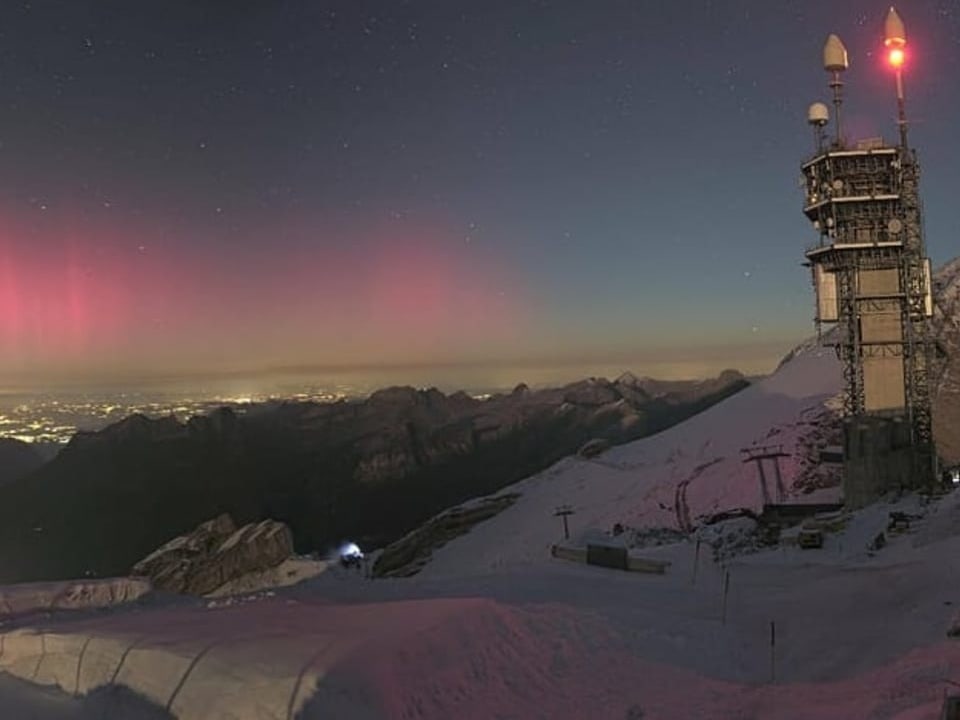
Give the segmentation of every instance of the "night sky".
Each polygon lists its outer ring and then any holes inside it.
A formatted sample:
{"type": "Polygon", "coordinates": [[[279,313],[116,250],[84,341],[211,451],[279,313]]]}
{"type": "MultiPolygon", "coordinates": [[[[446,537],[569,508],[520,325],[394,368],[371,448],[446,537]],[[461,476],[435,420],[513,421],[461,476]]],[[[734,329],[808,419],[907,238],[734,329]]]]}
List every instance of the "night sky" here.
{"type": "MultiPolygon", "coordinates": [[[[618,364],[636,371],[707,373],[733,365],[749,371],[770,370],[780,354],[812,331],[813,298],[802,252],[817,239],[802,217],[798,166],[813,150],[805,108],[829,97],[820,52],[827,33],[838,32],[850,52],[845,123],[853,138],[895,134],[892,77],[881,61],[884,2],[817,0],[596,0],[342,0],[40,0],[3,3],[0,12],[0,384],[301,367],[388,365],[618,364]]],[[[921,153],[928,247],[936,265],[960,252],[960,140],[960,2],[907,0],[898,6],[910,39],[906,77],[912,140],[921,153]]]]}

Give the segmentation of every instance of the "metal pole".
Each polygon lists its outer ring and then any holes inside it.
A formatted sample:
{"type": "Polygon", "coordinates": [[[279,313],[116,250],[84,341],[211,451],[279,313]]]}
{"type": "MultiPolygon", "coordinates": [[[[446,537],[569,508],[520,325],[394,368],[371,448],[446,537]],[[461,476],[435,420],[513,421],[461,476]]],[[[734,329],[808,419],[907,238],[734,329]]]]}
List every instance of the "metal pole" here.
{"type": "Polygon", "coordinates": [[[569,532],[568,525],[567,516],[565,513],[562,517],[564,532],[564,538],[569,541],[569,532]]]}
{"type": "Polygon", "coordinates": [[[904,149],[908,148],[907,133],[907,123],[905,107],[904,85],[903,84],[902,70],[897,69],[895,74],[896,76],[896,83],[898,107],[898,124],[900,139],[900,146],[904,149]]]}
{"type": "Polygon", "coordinates": [[[785,502],[786,491],[783,482],[779,464],[779,456],[773,456],[776,486],[778,502],[781,503],[785,502]]]}
{"type": "Polygon", "coordinates": [[[841,80],[839,71],[833,70],[833,78],[830,84],[834,95],[833,99],[835,111],[835,126],[836,130],[835,147],[842,147],[842,124],[841,117],[842,95],[843,82],[841,80]]]}
{"type": "Polygon", "coordinates": [[[727,604],[729,587],[730,577],[730,573],[727,569],[724,574],[723,594],[722,603],[722,624],[725,625],[727,614],[727,604]]]}
{"type": "Polygon", "coordinates": [[[699,556],[700,552],[701,544],[701,539],[698,538],[696,542],[695,553],[692,576],[692,584],[695,585],[697,576],[699,556]]]}
{"type": "Polygon", "coordinates": [[[762,494],[762,500],[764,508],[771,504],[771,500],[768,488],[766,477],[764,470],[762,457],[753,458],[757,465],[758,469],[762,494]]]}
{"type": "Polygon", "coordinates": [[[770,621],[770,678],[771,682],[775,682],[776,676],[775,656],[776,634],[775,621],[770,621]]]}

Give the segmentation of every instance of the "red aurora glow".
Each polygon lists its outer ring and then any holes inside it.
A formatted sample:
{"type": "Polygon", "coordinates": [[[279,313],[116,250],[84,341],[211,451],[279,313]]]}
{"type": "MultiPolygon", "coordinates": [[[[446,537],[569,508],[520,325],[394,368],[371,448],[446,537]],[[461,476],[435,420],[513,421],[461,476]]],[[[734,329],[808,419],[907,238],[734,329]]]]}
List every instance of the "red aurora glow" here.
{"type": "Polygon", "coordinates": [[[329,364],[451,361],[496,355],[522,333],[527,303],[517,296],[518,278],[453,234],[434,229],[398,232],[388,229],[324,236],[322,230],[304,234],[305,239],[279,255],[268,242],[241,242],[229,253],[193,247],[183,238],[153,238],[141,232],[110,230],[24,232],[8,228],[0,230],[0,367],[21,371],[39,367],[65,372],[106,370],[156,372],[195,369],[257,368],[265,364],[329,364]]]}

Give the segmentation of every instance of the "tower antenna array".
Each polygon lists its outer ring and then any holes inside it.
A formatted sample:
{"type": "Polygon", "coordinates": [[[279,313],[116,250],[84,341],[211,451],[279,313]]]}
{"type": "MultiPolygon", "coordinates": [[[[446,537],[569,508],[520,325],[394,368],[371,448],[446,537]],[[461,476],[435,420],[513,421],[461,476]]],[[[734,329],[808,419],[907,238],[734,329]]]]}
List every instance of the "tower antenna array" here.
{"type": "Polygon", "coordinates": [[[815,129],[816,155],[802,166],[806,197],[803,211],[819,234],[819,243],[806,252],[817,294],[817,328],[833,327],[825,336],[835,347],[843,368],[845,425],[844,496],[848,505],[859,506],[890,490],[930,487],[937,477],[931,418],[930,377],[934,355],[929,324],[933,311],[930,262],[926,255],[919,195],[919,164],[908,142],[902,71],[906,61],[906,33],[900,16],[891,7],[886,19],[884,43],[888,62],[896,74],[899,143],[893,146],[878,138],[848,144],[844,139],[840,113],[843,100],[841,74],[848,69],[847,51],[837,35],[829,35],[822,54],[834,99],[836,138],[825,150],[822,130],[830,118],[823,103],[811,104],[807,119],[815,129]]]}

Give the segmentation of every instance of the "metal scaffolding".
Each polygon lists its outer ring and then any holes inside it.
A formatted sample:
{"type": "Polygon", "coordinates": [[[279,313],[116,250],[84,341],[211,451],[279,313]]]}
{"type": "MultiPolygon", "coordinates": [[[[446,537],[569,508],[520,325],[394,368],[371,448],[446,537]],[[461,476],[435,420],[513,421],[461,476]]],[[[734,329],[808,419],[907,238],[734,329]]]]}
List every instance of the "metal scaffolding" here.
{"type": "Polygon", "coordinates": [[[825,326],[836,326],[836,330],[828,335],[842,364],[845,385],[844,406],[846,416],[905,417],[911,429],[911,443],[918,459],[916,469],[930,468],[909,482],[919,487],[931,483],[935,474],[931,416],[930,371],[933,365],[934,345],[928,324],[933,312],[930,262],[926,255],[919,192],[919,166],[914,152],[908,148],[887,146],[882,140],[869,140],[849,149],[838,147],[822,151],[802,166],[806,199],[803,211],[819,233],[819,243],[806,252],[817,294],[816,322],[822,336],[825,326]]]}

